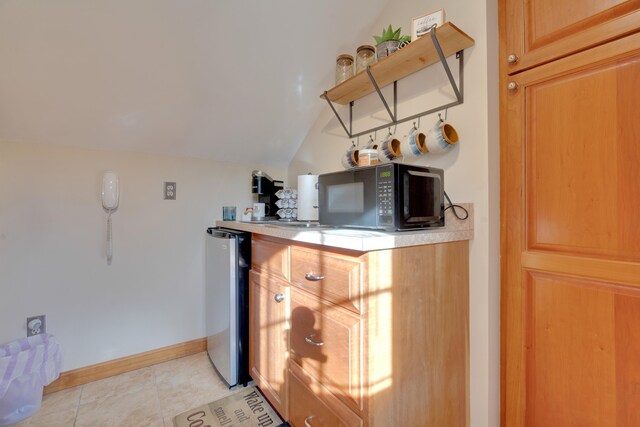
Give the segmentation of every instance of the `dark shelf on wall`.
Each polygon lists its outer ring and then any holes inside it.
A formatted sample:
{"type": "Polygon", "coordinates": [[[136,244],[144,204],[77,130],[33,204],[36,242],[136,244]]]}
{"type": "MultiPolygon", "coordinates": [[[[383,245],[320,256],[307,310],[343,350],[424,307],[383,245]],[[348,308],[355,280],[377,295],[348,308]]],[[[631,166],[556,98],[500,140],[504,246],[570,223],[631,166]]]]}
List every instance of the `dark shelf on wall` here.
{"type": "Polygon", "coordinates": [[[376,63],[347,80],[324,92],[320,97],[326,100],[349,137],[352,138],[445,109],[463,103],[463,50],[474,45],[474,40],[449,21],[433,31],[412,42],[400,50],[376,63]],[[427,110],[420,113],[399,119],[396,114],[397,98],[397,82],[403,78],[436,63],[441,63],[444,68],[456,96],[456,101],[427,110]],[[391,119],[389,123],[354,134],[352,130],[352,109],[355,101],[376,91],[391,119]],[[456,82],[447,63],[446,58],[455,54],[459,61],[459,83],[456,82]],[[349,129],[345,124],[333,105],[334,103],[344,105],[349,104],[349,129]],[[394,86],[393,113],[380,89],[391,84],[394,86]]]}

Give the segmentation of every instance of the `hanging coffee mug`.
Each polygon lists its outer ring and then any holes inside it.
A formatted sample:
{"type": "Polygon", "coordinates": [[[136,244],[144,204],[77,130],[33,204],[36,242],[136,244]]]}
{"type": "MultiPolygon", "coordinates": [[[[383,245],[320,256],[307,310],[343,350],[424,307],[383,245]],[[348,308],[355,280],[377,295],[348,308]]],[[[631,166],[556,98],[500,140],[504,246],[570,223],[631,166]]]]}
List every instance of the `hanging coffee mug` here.
{"type": "Polygon", "coordinates": [[[401,149],[400,147],[401,143],[390,131],[389,133],[380,144],[378,151],[378,157],[379,161],[383,163],[387,163],[393,161],[401,156],[401,149]]]}
{"type": "Polygon", "coordinates": [[[374,140],[373,136],[369,135],[370,140],[368,142],[367,146],[364,148],[369,149],[375,150],[377,151],[379,146],[377,142],[374,140]]]}
{"type": "Polygon", "coordinates": [[[419,156],[427,152],[426,141],[426,135],[414,126],[410,131],[408,135],[405,137],[400,145],[400,151],[404,158],[414,158],[419,156]]]}
{"type": "Polygon", "coordinates": [[[359,149],[353,144],[343,155],[341,160],[342,164],[345,169],[350,169],[354,168],[358,166],[359,154],[359,149]]]}
{"type": "Polygon", "coordinates": [[[426,145],[429,153],[441,153],[447,151],[453,147],[459,140],[458,134],[454,127],[446,122],[439,119],[434,128],[429,131],[427,137],[426,145]]]}

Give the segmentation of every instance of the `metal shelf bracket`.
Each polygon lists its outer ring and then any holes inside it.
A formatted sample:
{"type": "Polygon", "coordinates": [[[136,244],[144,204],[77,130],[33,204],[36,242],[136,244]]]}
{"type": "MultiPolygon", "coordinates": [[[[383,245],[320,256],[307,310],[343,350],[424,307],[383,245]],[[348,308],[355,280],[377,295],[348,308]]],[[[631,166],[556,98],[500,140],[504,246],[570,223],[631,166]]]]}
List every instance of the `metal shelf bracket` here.
{"type": "MultiPolygon", "coordinates": [[[[329,98],[327,94],[327,90],[323,94],[323,98],[326,100],[330,107],[333,112],[339,121],[345,131],[349,137],[350,139],[352,136],[350,130],[348,129],[347,128],[344,122],[337,111],[336,110],[333,104],[329,98]]],[[[351,110],[353,105],[353,101],[350,104],[350,129],[352,125],[352,123],[351,110]]]]}
{"type": "MultiPolygon", "coordinates": [[[[371,72],[370,65],[367,65],[366,71],[374,88],[382,102],[390,117],[392,123],[396,121],[396,116],[391,111],[386,100],[381,91],[376,81],[371,72]]],[[[394,82],[394,102],[396,99],[396,82],[394,82]]],[[[394,104],[394,111],[396,111],[397,106],[395,101],[394,104]]]]}

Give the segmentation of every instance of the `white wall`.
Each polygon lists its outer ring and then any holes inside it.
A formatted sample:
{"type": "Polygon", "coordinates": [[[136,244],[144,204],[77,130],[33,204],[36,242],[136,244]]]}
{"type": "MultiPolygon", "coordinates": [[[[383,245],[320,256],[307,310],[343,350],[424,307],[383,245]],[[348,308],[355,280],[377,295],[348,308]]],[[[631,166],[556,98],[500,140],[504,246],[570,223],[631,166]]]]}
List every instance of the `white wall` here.
{"type": "MultiPolygon", "coordinates": [[[[470,246],[470,381],[471,397],[470,420],[473,427],[499,425],[499,187],[497,57],[497,10],[492,1],[451,0],[446,3],[446,18],[475,39],[475,46],[465,51],[464,104],[448,110],[448,119],[458,131],[462,140],[454,150],[440,157],[426,156],[413,163],[445,168],[445,184],[448,194],[456,201],[475,203],[475,237],[470,246]]],[[[307,136],[289,166],[289,182],[296,183],[296,176],[307,172],[318,173],[341,170],[340,158],[350,144],[337,121],[327,106],[307,136]]],[[[400,117],[423,111],[453,98],[442,67],[436,65],[399,82],[398,110],[400,117]]],[[[403,0],[390,3],[371,30],[371,34],[377,34],[390,23],[395,27],[402,26],[404,34],[409,32],[411,18],[441,8],[443,3],[432,0],[403,0]]],[[[380,124],[388,117],[374,93],[361,101],[356,101],[355,110],[357,120],[354,124],[354,131],[380,124]]],[[[422,128],[433,126],[438,116],[433,115],[420,120],[422,128]]],[[[398,125],[396,135],[401,136],[406,134],[412,123],[398,125]]],[[[353,40],[353,51],[359,44],[372,43],[373,39],[353,40]]],[[[453,56],[449,61],[457,79],[457,61],[453,56]]],[[[384,91],[392,101],[391,86],[384,91]]],[[[365,145],[368,137],[361,137],[360,145],[365,145]]],[[[343,117],[348,117],[346,108],[341,108],[343,117]]],[[[385,131],[376,134],[379,141],[385,131]]]]}
{"type": "MultiPolygon", "coordinates": [[[[250,190],[250,172],[259,166],[127,152],[96,151],[8,142],[0,142],[0,297],[0,343],[26,336],[25,318],[30,315],[47,314],[48,331],[58,336],[63,348],[67,370],[194,339],[204,337],[204,255],[205,229],[221,217],[222,205],[249,206],[252,201],[250,190]],[[101,206],[100,191],[102,174],[106,169],[118,172],[121,189],[120,208],[113,215],[114,256],[112,266],[107,266],[105,252],[106,215],[101,206]],[[177,181],[177,201],[162,201],[162,181],[177,181]]],[[[264,167],[271,176],[284,178],[286,171],[280,167],[264,167]]]]}
{"type": "Polygon", "coordinates": [[[324,64],[332,61],[329,49],[362,30],[375,18],[387,0],[277,0],[213,1],[191,0],[70,0],[28,1],[0,1],[0,56],[3,66],[0,75],[0,138],[87,148],[147,152],[245,162],[287,163],[294,152],[323,105],[315,103],[324,64]]]}

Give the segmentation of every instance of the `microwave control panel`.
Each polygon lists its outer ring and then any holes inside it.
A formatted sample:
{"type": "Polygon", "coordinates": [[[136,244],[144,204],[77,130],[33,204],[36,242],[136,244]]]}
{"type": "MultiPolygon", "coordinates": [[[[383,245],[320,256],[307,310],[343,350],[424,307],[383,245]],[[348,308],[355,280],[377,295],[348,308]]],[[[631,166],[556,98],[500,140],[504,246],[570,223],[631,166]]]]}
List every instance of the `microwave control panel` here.
{"type": "Polygon", "coordinates": [[[393,165],[384,166],[376,168],[377,176],[377,208],[378,226],[393,225],[393,216],[394,196],[393,192],[394,172],[393,165]]]}

